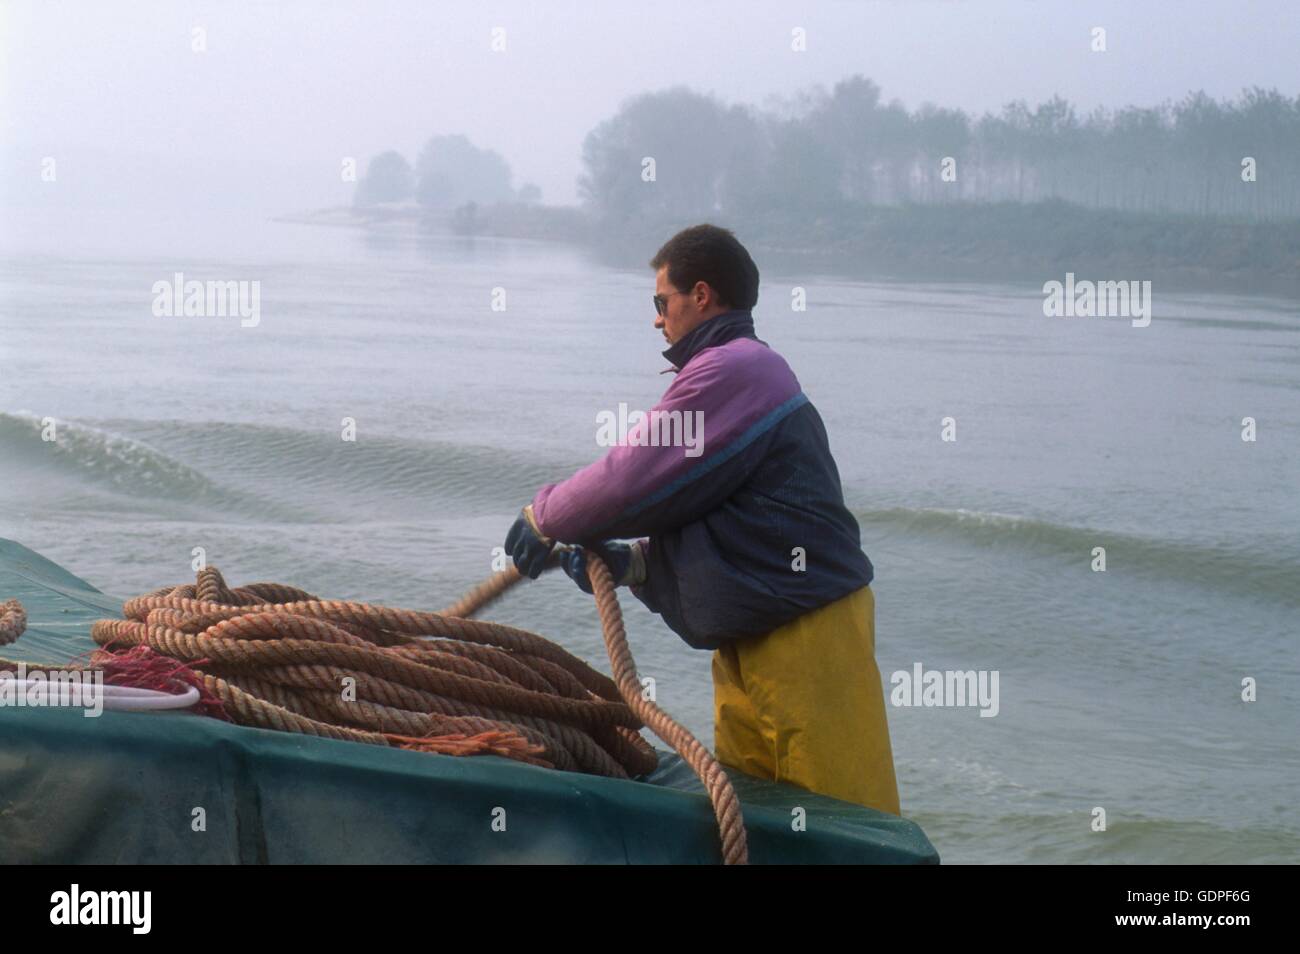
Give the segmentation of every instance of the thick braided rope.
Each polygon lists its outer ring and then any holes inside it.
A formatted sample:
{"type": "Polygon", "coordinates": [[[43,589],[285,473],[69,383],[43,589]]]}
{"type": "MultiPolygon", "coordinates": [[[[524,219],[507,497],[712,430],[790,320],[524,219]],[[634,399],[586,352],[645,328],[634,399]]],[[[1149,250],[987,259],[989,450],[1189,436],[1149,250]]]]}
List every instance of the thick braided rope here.
{"type": "MultiPolygon", "coordinates": [[[[468,619],[523,579],[513,568],[489,578],[439,614],[342,601],[323,601],[297,588],[275,583],[256,583],[230,589],[214,566],[199,572],[195,584],[161,589],[126,602],[123,620],[100,620],[91,629],[100,645],[144,645],[191,665],[237,723],[380,745],[397,743],[461,754],[491,752],[535,764],[623,777],[647,774],[657,764],[653,751],[636,730],[644,723],[683,757],[704,783],[720,826],[724,864],[747,863],[747,843],[739,801],[719,763],[690,733],[642,695],[611,576],[603,561],[589,553],[588,567],[614,676],[613,682],[550,640],[514,627],[468,619]],[[345,676],[356,680],[357,699],[346,703],[335,691],[345,676]]],[[[15,640],[26,626],[25,612],[15,600],[0,604],[0,646],[15,640]]]]}
{"type": "Polygon", "coordinates": [[[640,726],[627,705],[599,699],[575,700],[435,668],[430,659],[420,662],[376,648],[289,637],[245,639],[227,638],[215,633],[227,620],[195,635],[156,625],[127,620],[123,621],[98,621],[92,628],[92,635],[100,644],[145,645],[165,655],[187,662],[206,660],[238,668],[308,664],[331,665],[379,676],[400,684],[481,705],[495,705],[587,728],[609,725],[640,726]]]}
{"type": "Polygon", "coordinates": [[[594,552],[587,551],[588,577],[592,585],[615,681],[624,699],[635,714],[687,762],[705,785],[720,827],[724,864],[748,864],[747,839],[739,799],[721,766],[713,756],[687,729],[676,722],[655,704],[644,698],[628,643],[613,579],[607,566],[594,552]]]}
{"type": "MultiPolygon", "coordinates": [[[[382,733],[398,745],[419,741],[448,723],[421,719],[421,715],[472,716],[533,746],[502,753],[525,761],[542,752],[541,764],[622,778],[650,773],[658,763],[653,750],[635,730],[641,726],[622,701],[613,682],[550,641],[524,630],[474,621],[466,628],[435,614],[319,599],[306,591],[270,582],[229,588],[216,567],[206,567],[191,585],[159,589],[126,602],[126,620],[100,620],[91,630],[100,645],[143,646],[186,663],[252,698],[235,696],[234,719],[293,731],[299,724],[293,716],[325,724],[382,733]],[[348,676],[358,683],[356,701],[330,698],[348,676]],[[468,635],[482,642],[460,642],[447,634],[468,635]],[[258,700],[276,708],[254,713],[258,700]],[[265,603],[279,597],[288,603],[265,603]]],[[[326,735],[317,724],[305,730],[326,735]]],[[[445,752],[440,745],[415,745],[445,752]]]]}
{"type": "MultiPolygon", "coordinates": [[[[504,571],[495,573],[469,590],[457,601],[441,611],[441,615],[468,619],[484,607],[492,603],[507,591],[525,578],[511,565],[504,571]]],[[[555,562],[553,558],[548,563],[548,567],[553,566],[555,562]]]]}
{"type": "MultiPolygon", "coordinates": [[[[621,696],[635,714],[686,761],[705,785],[719,823],[722,839],[724,864],[747,864],[747,839],[739,800],[728,778],[715,758],[691,733],[643,696],[628,642],[612,577],[604,563],[593,552],[587,551],[588,576],[592,583],[615,683],[621,696]]],[[[473,615],[500,597],[524,578],[512,567],[473,588],[445,611],[460,616],[473,615]]],[[[554,552],[546,567],[553,568],[557,561],[554,552]]]]}
{"type": "Polygon", "coordinates": [[[231,619],[261,613],[298,616],[355,626],[361,631],[377,632],[382,637],[371,641],[384,645],[408,645],[411,641],[400,637],[440,637],[487,645],[538,656],[567,670],[591,691],[610,701],[620,700],[616,686],[606,677],[558,645],[534,633],[501,624],[443,616],[439,614],[344,601],[303,600],[288,603],[239,605],[200,600],[182,596],[147,595],[129,600],[124,604],[123,613],[128,619],[146,621],[150,612],[157,609],[177,610],[186,615],[217,619],[231,619]]]}
{"type": "Polygon", "coordinates": [[[0,645],[6,645],[17,640],[26,629],[26,613],[21,603],[15,599],[10,599],[0,604],[0,645]]]}
{"type": "MultiPolygon", "coordinates": [[[[258,671],[255,685],[277,691],[311,690],[326,684],[336,684],[345,675],[355,675],[357,700],[377,704],[391,709],[433,714],[474,716],[538,730],[548,737],[547,746],[560,754],[562,760],[575,762],[579,771],[621,777],[650,774],[657,765],[657,757],[639,734],[622,727],[596,729],[589,734],[573,727],[541,718],[460,702],[361,673],[353,674],[334,667],[310,666],[269,667],[258,671]]],[[[253,688],[256,694],[316,718],[321,718],[317,712],[282,702],[272,694],[253,688]]],[[[229,681],[243,688],[254,678],[240,673],[222,675],[229,681]]],[[[569,767],[557,763],[556,768],[569,767]]]]}

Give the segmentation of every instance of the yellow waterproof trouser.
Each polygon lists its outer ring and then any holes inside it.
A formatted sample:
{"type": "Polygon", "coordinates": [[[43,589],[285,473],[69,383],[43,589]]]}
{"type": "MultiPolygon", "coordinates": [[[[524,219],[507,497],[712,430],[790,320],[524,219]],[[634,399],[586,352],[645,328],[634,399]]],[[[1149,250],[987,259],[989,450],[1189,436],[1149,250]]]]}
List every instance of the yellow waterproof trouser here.
{"type": "Polygon", "coordinates": [[[713,653],[712,672],[715,691],[715,747],[718,760],[752,775],[789,783],[829,796],[899,815],[900,809],[881,676],[874,657],[874,595],[868,585],[833,603],[806,614],[762,636],[727,643],[713,653]]]}

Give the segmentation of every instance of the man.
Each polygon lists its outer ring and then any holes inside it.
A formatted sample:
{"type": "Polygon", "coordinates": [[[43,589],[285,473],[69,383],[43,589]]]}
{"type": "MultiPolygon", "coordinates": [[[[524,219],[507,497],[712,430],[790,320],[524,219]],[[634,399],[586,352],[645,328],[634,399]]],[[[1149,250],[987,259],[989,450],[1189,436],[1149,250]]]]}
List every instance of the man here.
{"type": "MultiPolygon", "coordinates": [[[[649,263],[656,270],[655,325],[671,346],[663,352],[678,374],[658,404],[623,444],[561,483],[544,486],[524,509],[507,536],[506,547],[521,572],[536,579],[557,540],[591,548],[607,562],[613,575],[692,647],[712,650],[717,759],[746,772],[897,814],[899,805],[880,674],[874,658],[873,567],[861,548],[858,524],[846,508],[823,422],[785,361],[755,336],[752,314],[760,277],[752,258],[730,231],[701,224],[673,236],[649,263]],[[673,432],[654,421],[682,422],[689,418],[704,423],[691,447],[665,446],[653,436],[673,432]]],[[[564,555],[564,570],[590,593],[582,548],[564,555]]]]}

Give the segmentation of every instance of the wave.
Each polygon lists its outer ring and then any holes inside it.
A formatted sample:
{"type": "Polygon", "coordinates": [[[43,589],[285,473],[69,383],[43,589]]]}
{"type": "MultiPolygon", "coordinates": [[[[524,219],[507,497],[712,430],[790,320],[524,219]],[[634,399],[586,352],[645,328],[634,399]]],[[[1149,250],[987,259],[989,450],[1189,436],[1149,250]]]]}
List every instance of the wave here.
{"type": "Polygon", "coordinates": [[[544,483],[568,475],[573,465],[548,465],[524,454],[474,445],[418,441],[386,436],[361,436],[354,442],[341,441],[338,431],[312,431],[235,422],[109,420],[95,423],[57,421],[57,443],[41,440],[42,420],[29,412],[0,413],[0,448],[20,469],[38,473],[51,470],[86,487],[139,498],[168,500],[252,517],[293,522],[307,519],[346,520],[351,513],[372,516],[449,509],[458,514],[479,508],[493,511],[521,506],[544,483]]]}
{"type": "Polygon", "coordinates": [[[139,441],[91,426],[59,419],[52,423],[54,440],[45,440],[45,420],[29,412],[0,413],[0,447],[5,448],[6,458],[37,470],[45,469],[80,475],[107,488],[134,495],[158,495],[199,500],[221,496],[218,487],[200,472],[139,441]]]}
{"type": "MultiPolygon", "coordinates": [[[[203,516],[293,523],[306,522],[347,523],[359,519],[416,519],[433,515],[459,517],[512,512],[545,483],[566,476],[581,465],[494,447],[361,434],[355,442],[341,441],[337,430],[316,431],[236,422],[138,421],[57,422],[58,442],[42,441],[42,419],[28,412],[0,413],[0,466],[45,496],[44,507],[80,498],[79,511],[104,501],[103,492],[129,499],[138,508],[156,501],[203,516]]],[[[1162,576],[1300,603],[1300,555],[1274,553],[1242,543],[1194,544],[987,512],[920,508],[857,511],[869,555],[891,539],[951,541],[989,551],[1086,563],[1094,546],[1106,546],[1109,570],[1162,576]]]]}
{"type": "Polygon", "coordinates": [[[486,446],[360,433],[355,441],[341,441],[339,430],[312,430],[234,422],[122,422],[110,422],[116,429],[137,435],[212,473],[225,473],[251,484],[288,488],[340,502],[356,501],[359,495],[376,498],[383,496],[423,502],[490,503],[529,499],[541,484],[569,474],[563,467],[547,466],[526,455],[486,446]]]}
{"type": "Polygon", "coordinates": [[[863,544],[869,555],[879,543],[905,535],[914,538],[948,538],[988,550],[1090,563],[1093,547],[1105,546],[1108,572],[1153,574],[1203,585],[1227,587],[1300,604],[1300,554],[1278,553],[1237,541],[1212,544],[1175,541],[1101,529],[1066,525],[1013,515],[958,509],[916,508],[893,508],[881,510],[859,510],[854,513],[863,527],[863,544]]]}
{"type": "Polygon", "coordinates": [[[53,502],[75,502],[78,508],[105,506],[104,493],[144,503],[171,504],[157,509],[174,513],[179,509],[200,514],[235,514],[253,518],[292,521],[301,518],[304,511],[239,491],[141,439],[85,423],[55,419],[53,440],[45,440],[45,419],[24,410],[14,413],[0,412],[0,445],[5,463],[16,467],[19,473],[9,475],[12,482],[23,476],[30,478],[28,494],[58,492],[62,495],[53,502]]]}

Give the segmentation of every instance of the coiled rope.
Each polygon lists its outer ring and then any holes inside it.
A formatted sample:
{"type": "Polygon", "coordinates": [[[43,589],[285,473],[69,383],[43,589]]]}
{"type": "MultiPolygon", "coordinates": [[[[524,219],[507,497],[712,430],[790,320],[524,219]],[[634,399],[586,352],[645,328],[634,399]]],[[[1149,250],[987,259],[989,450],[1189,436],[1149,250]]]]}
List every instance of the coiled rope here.
{"type": "MultiPolygon", "coordinates": [[[[231,589],[215,566],[199,571],[195,583],[162,589],[125,601],[122,620],[100,620],[92,625],[92,638],[102,647],[89,662],[57,666],[25,663],[26,670],[104,668],[108,682],[128,682],[145,670],[199,689],[202,712],[243,725],[455,755],[494,754],[545,767],[622,778],[648,774],[658,765],[654,751],[637,730],[647,725],[687,762],[704,783],[719,824],[724,864],[747,863],[747,841],[738,797],[716,759],[692,734],[643,695],[610,571],[596,554],[588,552],[587,564],[614,679],[609,679],[560,646],[533,632],[470,618],[524,579],[513,567],[488,578],[440,613],[406,610],[358,602],[325,600],[283,583],[255,583],[231,589]]],[[[0,646],[15,641],[27,625],[22,605],[12,599],[0,605],[0,646]]],[[[0,658],[0,669],[15,669],[19,664],[0,658]]]]}
{"type": "Polygon", "coordinates": [[[26,613],[21,603],[15,599],[10,599],[0,604],[0,646],[6,645],[13,642],[26,630],[26,613]]]}

